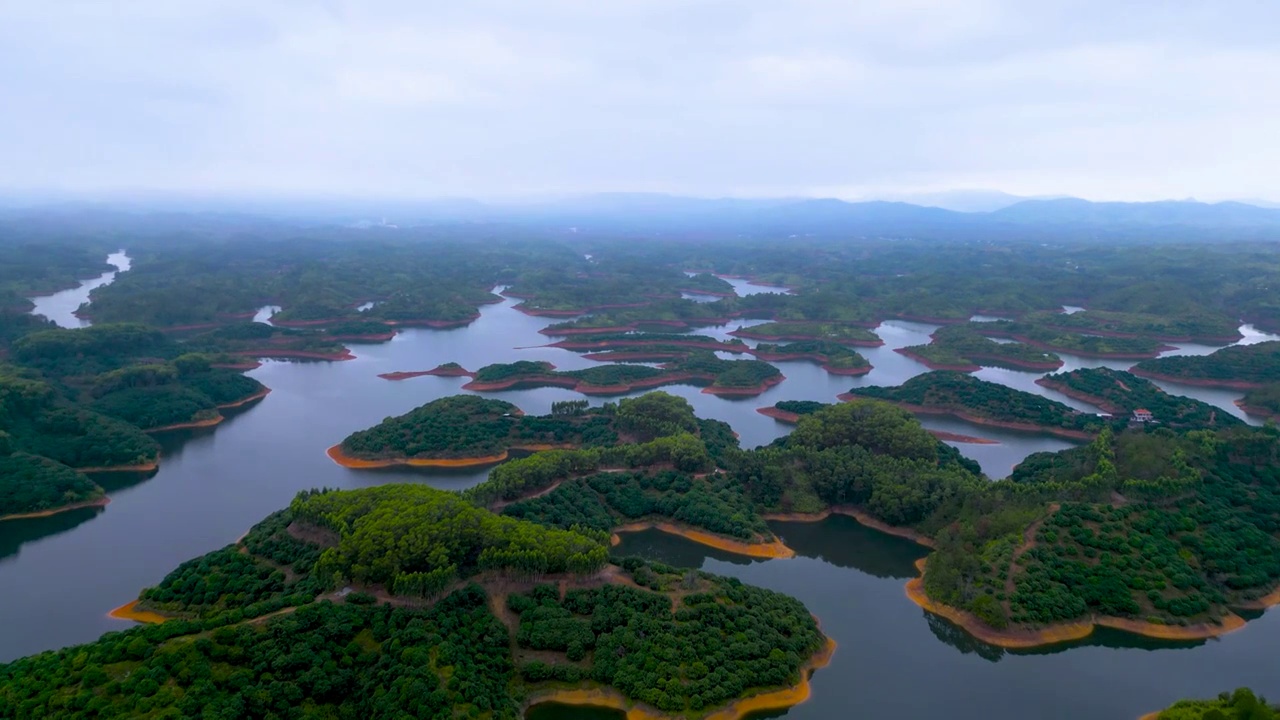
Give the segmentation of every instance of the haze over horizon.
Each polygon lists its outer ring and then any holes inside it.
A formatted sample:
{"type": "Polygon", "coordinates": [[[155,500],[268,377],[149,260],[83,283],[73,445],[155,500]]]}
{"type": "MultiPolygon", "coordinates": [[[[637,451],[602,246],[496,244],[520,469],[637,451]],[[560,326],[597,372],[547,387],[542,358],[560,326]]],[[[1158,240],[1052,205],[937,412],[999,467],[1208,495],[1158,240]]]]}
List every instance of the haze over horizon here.
{"type": "Polygon", "coordinates": [[[1074,196],[1093,200],[1280,199],[1280,147],[1272,142],[1280,95],[1266,91],[1280,67],[1280,47],[1273,41],[1280,5],[1247,0],[1179,4],[1052,0],[1031,4],[1009,0],[750,3],[619,0],[611,3],[486,1],[457,6],[399,1],[303,3],[195,0],[178,6],[153,0],[114,4],[17,0],[0,6],[0,158],[0,194],[101,199],[148,195],[252,197],[521,198],[604,192],[653,192],[702,197],[825,197],[918,201],[949,190],[994,188],[1019,196],[1074,196]]]}

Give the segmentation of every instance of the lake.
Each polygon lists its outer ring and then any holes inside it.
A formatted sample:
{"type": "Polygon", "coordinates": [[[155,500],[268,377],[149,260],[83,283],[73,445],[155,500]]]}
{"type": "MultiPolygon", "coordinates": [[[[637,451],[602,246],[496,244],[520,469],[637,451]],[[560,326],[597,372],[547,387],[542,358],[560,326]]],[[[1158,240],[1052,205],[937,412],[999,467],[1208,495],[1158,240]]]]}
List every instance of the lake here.
{"type": "MultiPolygon", "coordinates": [[[[408,329],[386,344],[351,346],[357,359],[345,362],[267,362],[250,374],[274,390],[262,402],[235,411],[218,427],[164,434],[161,468],[151,475],[111,474],[94,476],[113,498],[109,507],[0,523],[0,583],[5,589],[5,614],[0,626],[0,661],[88,640],[131,624],[105,617],[108,610],[128,601],[182,562],[232,542],[269,513],[286,505],[297,491],[315,487],[359,488],[390,482],[420,482],[447,489],[462,489],[483,480],[488,471],[348,470],[329,461],[324,450],[349,434],[437,398],[458,393],[466,378],[422,377],[397,383],[379,379],[379,373],[428,369],[453,360],[472,370],[493,362],[545,360],[567,370],[595,364],[570,351],[544,347],[552,339],[536,332],[555,320],[520,314],[511,299],[481,308],[481,318],[465,328],[446,330],[408,329]]],[[[698,566],[796,596],[806,603],[840,645],[832,665],[815,675],[813,700],[786,713],[788,719],[847,716],[851,707],[868,717],[1026,718],[1133,718],[1187,694],[1212,694],[1244,684],[1276,696],[1280,690],[1271,659],[1280,640],[1280,613],[1273,613],[1223,640],[1178,647],[1147,643],[1114,633],[1098,635],[1095,643],[1043,653],[1015,654],[980,645],[944,621],[927,615],[903,596],[903,585],[921,551],[912,544],[868,530],[839,516],[818,524],[778,524],[777,531],[801,557],[767,562],[747,561],[657,533],[628,534],[622,548],[681,565],[698,566]]],[[[699,415],[729,421],[746,447],[768,443],[791,429],[754,411],[787,398],[830,402],[853,385],[895,385],[928,369],[892,349],[927,342],[934,325],[891,321],[876,329],[887,345],[862,351],[876,368],[863,378],[833,377],[809,362],[777,363],[788,379],[755,398],[727,399],[683,385],[663,389],[689,399],[699,415]]],[[[994,477],[1005,476],[1027,453],[1071,446],[1055,438],[997,431],[954,420],[930,417],[925,426],[999,440],[996,445],[956,445],[994,477]]],[[[548,388],[491,394],[534,414],[548,413],[552,402],[581,397],[566,389],[548,388]]],[[[81,325],[71,313],[88,295],[83,286],[37,300],[37,310],[68,327],[81,325]]],[[[1065,401],[1064,397],[1033,384],[1039,374],[985,368],[978,376],[1065,401]]],[[[1198,389],[1185,392],[1238,413],[1231,401],[1241,394],[1198,389]]],[[[561,717],[555,709],[542,709],[544,720],[603,716],[593,712],[561,717]]],[[[746,322],[696,331],[720,337],[746,322]]],[[[1067,368],[1105,363],[1070,357],[1067,368]]],[[[112,263],[127,270],[129,259],[120,252],[112,263]]]]}

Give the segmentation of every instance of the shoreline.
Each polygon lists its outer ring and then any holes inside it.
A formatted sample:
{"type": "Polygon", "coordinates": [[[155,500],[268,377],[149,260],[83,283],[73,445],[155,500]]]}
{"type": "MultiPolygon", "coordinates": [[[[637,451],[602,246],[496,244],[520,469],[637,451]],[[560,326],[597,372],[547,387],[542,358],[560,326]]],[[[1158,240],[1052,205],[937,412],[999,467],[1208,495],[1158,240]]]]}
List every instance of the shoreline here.
{"type": "Polygon", "coordinates": [[[777,539],[767,543],[751,543],[706,531],[685,527],[672,521],[660,520],[652,520],[627,523],[613,528],[611,536],[611,546],[615,546],[621,542],[620,533],[638,532],[648,530],[657,530],[664,533],[678,536],[699,544],[728,552],[755,558],[769,559],[790,558],[795,556],[794,551],[777,539]]]}
{"type": "Polygon", "coordinates": [[[727,387],[712,385],[702,388],[702,393],[720,396],[757,396],[786,380],[785,376],[778,374],[765,379],[756,385],[741,387],[727,387]]]}
{"type": "MultiPolygon", "coordinates": [[[[1022,432],[1053,435],[1065,439],[1086,441],[1093,439],[1093,435],[1085,431],[1051,427],[1019,422],[992,420],[969,414],[963,411],[915,405],[898,401],[884,400],[913,414],[951,416],[975,425],[1022,432]]],[[[844,401],[867,398],[849,393],[843,393],[837,398],[844,401]]]]}
{"type": "Polygon", "coordinates": [[[418,371],[397,371],[378,374],[377,377],[391,381],[400,381],[424,376],[447,377],[466,377],[475,378],[475,373],[460,367],[456,368],[443,368],[443,366],[438,366],[430,370],[418,371]]]}
{"type": "Polygon", "coordinates": [[[135,600],[113,609],[107,613],[107,617],[114,619],[131,621],[146,624],[160,624],[172,619],[154,612],[145,610],[137,610],[136,607],[140,601],[135,600]]]}
{"type": "Polygon", "coordinates": [[[342,353],[328,353],[297,350],[275,349],[247,350],[235,351],[230,354],[258,358],[315,360],[328,361],[342,361],[353,360],[357,357],[348,349],[344,348],[342,353]]]}
{"type": "Polygon", "coordinates": [[[750,352],[749,348],[743,343],[724,343],[717,341],[678,340],[668,341],[636,340],[561,340],[545,346],[574,351],[581,351],[585,350],[598,351],[644,347],[656,345],[727,352],[738,354],[750,352]]]}
{"type": "Polygon", "coordinates": [[[1191,626],[1174,626],[1106,616],[1093,616],[1087,619],[1073,622],[1052,624],[1036,630],[998,630],[981,621],[970,612],[932,600],[924,590],[924,574],[928,558],[922,558],[915,563],[921,575],[907,582],[904,590],[909,599],[927,612],[947,619],[980,641],[1006,649],[1029,649],[1085,639],[1094,633],[1097,628],[1103,627],[1158,640],[1183,641],[1205,640],[1222,636],[1245,627],[1247,622],[1234,613],[1228,613],[1221,625],[1203,623],[1191,626]]]}
{"type": "Polygon", "coordinates": [[[1267,419],[1280,417],[1280,413],[1275,412],[1264,408],[1249,405],[1245,403],[1243,398],[1232,401],[1236,406],[1248,415],[1260,418],[1267,419]]]}
{"type": "Polygon", "coordinates": [[[219,414],[217,417],[204,420],[184,422],[143,430],[148,433],[173,431],[174,430],[203,428],[215,426],[221,423],[225,418],[219,414]]]}
{"type": "Polygon", "coordinates": [[[860,376],[871,372],[874,368],[869,363],[862,366],[847,368],[838,368],[830,366],[830,360],[827,356],[820,353],[796,353],[764,352],[753,349],[747,351],[759,360],[770,362],[782,362],[805,361],[817,364],[829,374],[847,376],[860,376]]]}
{"type": "Polygon", "coordinates": [[[92,507],[102,508],[108,505],[111,501],[108,496],[104,495],[102,497],[94,500],[74,503],[45,510],[11,514],[0,516],[0,522],[8,520],[33,519],[53,516],[62,513],[92,507]]]}
{"type": "Polygon", "coordinates": [[[262,390],[240,400],[224,404],[215,405],[219,409],[230,409],[240,407],[266,397],[272,391],[271,388],[265,387],[262,390]]]}
{"type": "Polygon", "coordinates": [[[133,472],[152,472],[158,470],[159,466],[159,456],[155,460],[145,463],[130,465],[104,466],[77,467],[72,468],[78,472],[87,473],[133,472]]]}
{"type": "Polygon", "coordinates": [[[1264,384],[1259,382],[1235,380],[1224,380],[1197,378],[1187,378],[1148,371],[1136,366],[1129,369],[1129,373],[1151,380],[1157,380],[1195,387],[1204,387],[1235,390],[1249,390],[1261,388],[1264,384]]]}
{"type": "MultiPolygon", "coordinates": [[[[726,705],[711,709],[701,720],[741,720],[759,713],[785,710],[808,701],[812,694],[811,681],[813,672],[828,666],[837,648],[836,640],[824,636],[825,642],[800,668],[800,679],[796,685],[774,690],[767,690],[733,700],[726,705]]],[[[521,709],[522,718],[532,706],[551,703],[578,707],[611,709],[624,712],[627,720],[676,720],[686,715],[671,715],[657,710],[638,701],[630,700],[613,688],[593,683],[586,687],[534,690],[521,709]]]]}
{"type": "Polygon", "coordinates": [[[1074,334],[1084,334],[1123,339],[1146,339],[1164,343],[1176,342],[1209,345],[1232,345],[1245,337],[1238,332],[1233,336],[1183,336],[1133,333],[1121,331],[1074,327],[1046,324],[1041,327],[1059,332],[1074,334]]]}
{"type": "Polygon", "coordinates": [[[932,370],[941,371],[948,371],[966,373],[975,372],[981,370],[981,366],[977,364],[973,363],[962,365],[941,363],[930,360],[906,347],[894,349],[894,352],[898,353],[927,367],[932,370]]]}
{"type": "Polygon", "coordinates": [[[575,449],[570,445],[544,444],[516,445],[511,446],[499,453],[494,455],[465,458],[400,458],[377,460],[367,460],[346,455],[342,452],[340,443],[327,449],[325,454],[336,464],[351,469],[369,469],[391,467],[401,465],[416,467],[458,468],[492,465],[509,459],[511,450],[521,451],[533,453],[552,449],[575,449]]]}

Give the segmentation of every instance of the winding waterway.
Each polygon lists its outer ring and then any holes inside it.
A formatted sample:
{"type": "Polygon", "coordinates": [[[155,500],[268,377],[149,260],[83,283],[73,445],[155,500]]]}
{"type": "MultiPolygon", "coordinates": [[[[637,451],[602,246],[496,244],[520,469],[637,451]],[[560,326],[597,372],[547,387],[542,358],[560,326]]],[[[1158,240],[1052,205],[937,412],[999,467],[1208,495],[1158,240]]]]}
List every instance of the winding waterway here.
{"type": "Polygon", "coordinates": [[[89,301],[89,294],[94,289],[112,282],[118,272],[129,271],[132,260],[122,250],[108,255],[106,262],[117,270],[106,272],[97,277],[84,281],[75,288],[45,296],[30,297],[35,306],[31,312],[36,315],[43,315],[61,327],[68,328],[86,327],[91,324],[89,320],[77,317],[74,313],[84,303],[89,301]]]}
{"type": "MultiPolygon", "coordinates": [[[[331,463],[323,451],[350,433],[437,398],[458,393],[466,378],[423,377],[401,382],[381,380],[378,373],[428,369],[452,360],[470,369],[515,359],[546,360],[565,370],[594,365],[576,353],[543,346],[551,340],[536,331],[553,321],[524,315],[509,301],[481,308],[481,318],[465,328],[442,330],[408,329],[386,344],[352,346],[357,359],[345,362],[266,362],[251,374],[274,391],[258,404],[239,409],[218,427],[165,434],[160,471],[149,475],[98,475],[113,500],[108,507],[0,523],[0,578],[6,611],[0,623],[0,661],[96,638],[103,632],[130,626],[104,615],[182,562],[231,542],[268,513],[286,505],[297,491],[313,487],[359,488],[389,482],[422,482],[448,489],[461,489],[482,480],[487,471],[349,470],[331,463]]],[[[653,532],[628,536],[621,548],[682,565],[698,566],[796,596],[808,605],[840,647],[831,665],[815,675],[813,700],[786,713],[789,718],[873,717],[1024,718],[1131,718],[1189,694],[1208,694],[1246,684],[1273,695],[1280,694],[1272,657],[1280,639],[1280,613],[1274,613],[1219,641],[1177,645],[1154,643],[1102,632],[1086,643],[1042,653],[1010,653],[978,643],[943,620],[927,615],[903,596],[919,547],[866,529],[849,519],[836,516],[820,524],[777,524],[777,531],[801,556],[790,560],[747,561],[653,532]]],[[[791,429],[754,411],[784,399],[832,400],[853,385],[895,385],[928,369],[892,349],[926,342],[936,326],[892,320],[876,329],[887,345],[863,351],[876,369],[861,378],[831,376],[810,362],[777,363],[788,380],[755,398],[727,400],[684,385],[664,389],[687,398],[701,416],[730,421],[746,447],[768,443],[791,429]]],[[[1028,453],[1071,446],[1054,438],[997,431],[946,418],[926,418],[925,426],[998,440],[995,445],[956,445],[994,477],[1003,476],[1028,453]]],[[[579,397],[566,389],[548,388],[492,394],[532,413],[547,413],[553,401],[579,397]]],[[[88,296],[84,286],[38,300],[36,309],[68,327],[81,325],[71,313],[88,296]]],[[[1034,384],[1039,374],[986,368],[978,376],[1095,410],[1034,384]]],[[[1232,402],[1240,394],[1195,388],[1182,391],[1240,415],[1232,402]]],[[[543,720],[606,716],[596,713],[562,716],[554,707],[536,711],[543,720]]],[[[1064,356],[1068,368],[1108,363],[1064,356]]],[[[696,331],[720,337],[745,323],[696,331]]],[[[731,280],[739,291],[780,291],[731,280]]],[[[1252,333],[1246,342],[1272,338],[1252,333]]]]}

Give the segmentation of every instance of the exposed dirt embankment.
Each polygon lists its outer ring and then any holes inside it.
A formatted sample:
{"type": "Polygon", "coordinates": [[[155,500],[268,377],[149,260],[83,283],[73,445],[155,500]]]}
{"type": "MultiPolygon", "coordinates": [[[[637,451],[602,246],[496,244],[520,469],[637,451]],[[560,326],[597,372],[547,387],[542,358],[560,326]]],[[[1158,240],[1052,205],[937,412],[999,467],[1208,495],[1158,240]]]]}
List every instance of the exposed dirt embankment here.
{"type": "Polygon", "coordinates": [[[25,513],[17,513],[0,516],[0,521],[47,517],[70,511],[86,508],[104,507],[110,503],[110,497],[104,496],[94,500],[69,504],[45,510],[25,513]]]}
{"type": "Polygon", "coordinates": [[[760,558],[787,558],[794,557],[795,553],[778,539],[767,542],[749,542],[692,528],[675,522],[654,520],[629,523],[613,529],[612,545],[617,545],[620,541],[619,533],[636,532],[651,529],[678,536],[709,547],[746,556],[760,558]]]}

